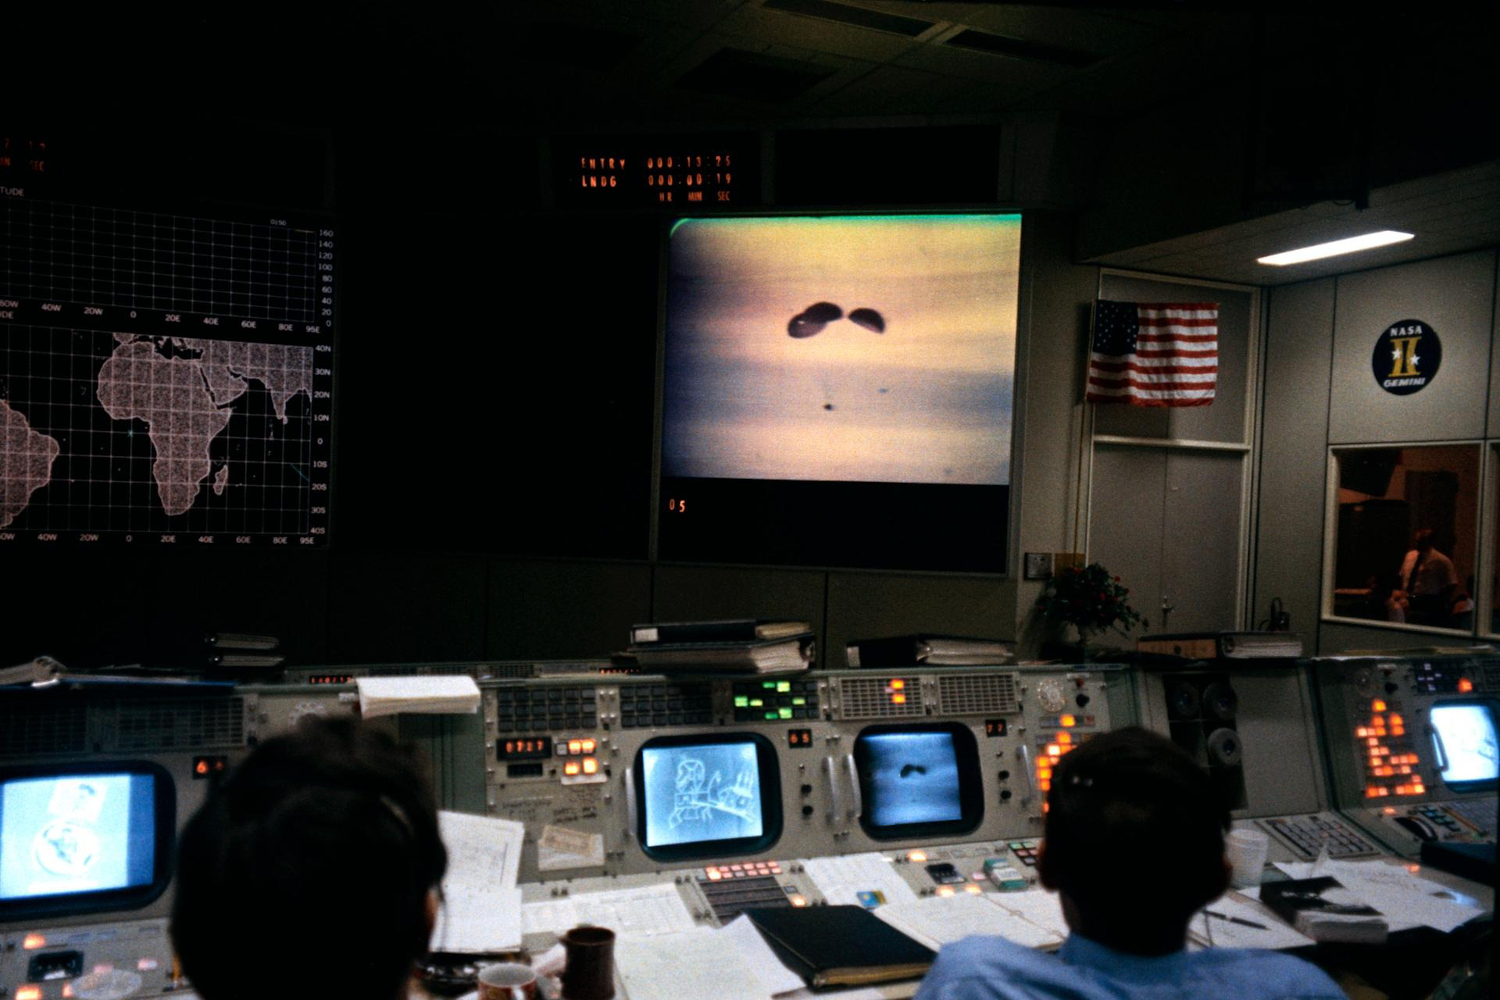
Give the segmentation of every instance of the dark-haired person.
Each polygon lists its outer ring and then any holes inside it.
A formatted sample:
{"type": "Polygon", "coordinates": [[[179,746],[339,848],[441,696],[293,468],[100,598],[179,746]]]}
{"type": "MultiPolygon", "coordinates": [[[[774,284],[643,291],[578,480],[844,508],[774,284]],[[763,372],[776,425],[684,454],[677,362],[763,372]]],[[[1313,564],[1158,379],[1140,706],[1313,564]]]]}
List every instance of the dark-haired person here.
{"type": "Polygon", "coordinates": [[[414,959],[427,951],[436,910],[436,889],[448,861],[439,833],[434,795],[411,754],[387,735],[351,719],[308,719],[292,732],[264,741],[231,773],[188,824],[180,841],[171,937],[188,979],[204,1000],[307,1000],[337,997],[390,1000],[405,998],[414,959]]]}
{"type": "Polygon", "coordinates": [[[1163,1000],[1185,998],[1342,1000],[1345,996],[1328,976],[1308,962],[1272,951],[1212,948],[1190,954],[1185,949],[1188,921],[1196,911],[1223,893],[1229,881],[1223,842],[1229,819],[1204,774],[1185,753],[1160,735],[1132,727],[1089,739],[1061,759],[1052,776],[1039,868],[1042,885],[1057,891],[1071,934],[1055,955],[1031,950],[997,937],[971,937],[944,948],[920,989],[916,1000],[1107,1000],[1163,1000]]]}

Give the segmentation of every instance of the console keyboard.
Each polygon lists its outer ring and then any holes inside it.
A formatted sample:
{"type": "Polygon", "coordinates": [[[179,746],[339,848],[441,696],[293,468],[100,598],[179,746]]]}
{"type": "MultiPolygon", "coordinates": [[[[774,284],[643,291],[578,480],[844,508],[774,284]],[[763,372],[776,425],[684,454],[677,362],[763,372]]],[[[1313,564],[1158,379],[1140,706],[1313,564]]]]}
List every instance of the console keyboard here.
{"type": "Polygon", "coordinates": [[[1326,843],[1329,858],[1347,858],[1377,855],[1381,853],[1375,846],[1349,829],[1329,818],[1317,815],[1274,818],[1257,821],[1266,831],[1274,835],[1305,860],[1315,860],[1326,843]]]}

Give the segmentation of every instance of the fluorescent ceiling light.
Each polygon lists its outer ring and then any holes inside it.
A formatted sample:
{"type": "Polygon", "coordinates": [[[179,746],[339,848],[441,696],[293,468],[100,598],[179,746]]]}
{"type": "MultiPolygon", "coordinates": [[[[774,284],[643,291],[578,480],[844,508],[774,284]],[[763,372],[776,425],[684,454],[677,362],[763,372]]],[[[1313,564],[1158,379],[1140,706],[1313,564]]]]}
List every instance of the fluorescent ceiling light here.
{"type": "Polygon", "coordinates": [[[1282,266],[1384,246],[1412,239],[1414,234],[1395,231],[1386,230],[1311,246],[1259,258],[1256,262],[1267,265],[1282,266]]]}

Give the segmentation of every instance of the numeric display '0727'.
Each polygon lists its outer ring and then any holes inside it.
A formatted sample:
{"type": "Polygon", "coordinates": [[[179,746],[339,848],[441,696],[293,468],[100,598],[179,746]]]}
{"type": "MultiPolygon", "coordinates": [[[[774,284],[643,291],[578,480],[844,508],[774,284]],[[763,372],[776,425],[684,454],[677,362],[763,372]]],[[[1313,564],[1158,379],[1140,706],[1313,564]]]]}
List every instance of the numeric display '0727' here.
{"type": "Polygon", "coordinates": [[[246,221],[215,220],[9,197],[0,198],[0,544],[118,543],[317,546],[327,539],[332,418],[335,234],[326,224],[281,218],[246,221]]]}

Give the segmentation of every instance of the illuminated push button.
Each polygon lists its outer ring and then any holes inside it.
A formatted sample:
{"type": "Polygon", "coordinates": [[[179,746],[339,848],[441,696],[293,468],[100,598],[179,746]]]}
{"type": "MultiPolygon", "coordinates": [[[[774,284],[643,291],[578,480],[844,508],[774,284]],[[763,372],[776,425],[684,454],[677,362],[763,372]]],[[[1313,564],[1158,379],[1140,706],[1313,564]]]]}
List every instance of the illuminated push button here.
{"type": "Polygon", "coordinates": [[[806,907],[807,903],[806,899],[799,895],[795,895],[788,898],[791,904],[791,905],[796,908],[806,907]]]}
{"type": "Polygon", "coordinates": [[[591,754],[595,752],[597,745],[595,740],[591,739],[586,739],[582,741],[582,752],[586,754],[591,754]]]}
{"type": "Polygon", "coordinates": [[[47,941],[44,935],[36,933],[29,933],[23,939],[22,946],[23,950],[34,950],[42,948],[46,946],[47,941]]]}
{"type": "Polygon", "coordinates": [[[577,776],[580,772],[580,764],[575,761],[569,761],[564,766],[564,772],[565,776],[577,776]]]}
{"type": "Polygon", "coordinates": [[[965,885],[965,891],[972,895],[980,895],[983,891],[981,886],[972,883],[965,885]]]}
{"type": "Polygon", "coordinates": [[[906,696],[901,693],[896,693],[891,696],[892,703],[898,705],[906,703],[906,696]]]}
{"type": "Polygon", "coordinates": [[[1380,699],[1375,699],[1372,704],[1372,711],[1377,712],[1385,712],[1387,709],[1387,705],[1385,701],[1380,699]]]}
{"type": "Polygon", "coordinates": [[[579,740],[570,740],[567,745],[569,753],[575,755],[579,754],[583,752],[582,742],[579,740]]]}
{"type": "Polygon", "coordinates": [[[1060,757],[1062,753],[1060,746],[1057,744],[1049,744],[1046,748],[1046,752],[1047,756],[1055,758],[1060,757]]]}
{"type": "Polygon", "coordinates": [[[590,757],[583,760],[582,765],[584,775],[592,775],[597,773],[598,769],[598,761],[594,758],[590,757]]]}
{"type": "Polygon", "coordinates": [[[707,878],[714,881],[721,880],[722,876],[717,868],[710,867],[705,869],[705,873],[707,878]]]}
{"type": "Polygon", "coordinates": [[[1473,691],[1474,687],[1472,680],[1468,678],[1461,678],[1458,682],[1457,690],[1461,693],[1469,693],[1473,691]]]}
{"type": "Polygon", "coordinates": [[[905,681],[901,679],[893,679],[890,683],[890,689],[893,691],[899,691],[904,689],[905,685],[905,681]]]}
{"type": "Polygon", "coordinates": [[[1061,726],[1065,728],[1071,728],[1075,726],[1077,721],[1075,716],[1066,714],[1060,717],[1059,721],[1061,726]]]}
{"type": "Polygon", "coordinates": [[[921,863],[927,861],[927,855],[922,851],[910,851],[907,856],[907,860],[912,863],[921,863]]]}
{"type": "Polygon", "coordinates": [[[1072,734],[1065,732],[1057,734],[1057,740],[1060,745],[1072,744],[1072,734]]]}
{"type": "Polygon", "coordinates": [[[42,1000],[42,992],[40,986],[30,985],[18,987],[15,996],[17,1000],[42,1000]]]}
{"type": "Polygon", "coordinates": [[[936,891],[936,895],[943,897],[951,897],[955,895],[955,891],[953,887],[944,885],[946,886],[939,886],[936,891]]]}

